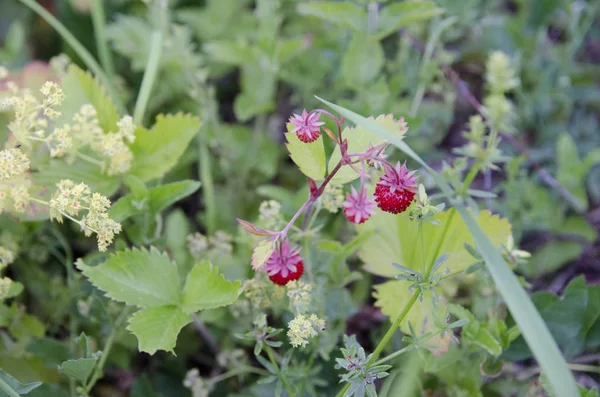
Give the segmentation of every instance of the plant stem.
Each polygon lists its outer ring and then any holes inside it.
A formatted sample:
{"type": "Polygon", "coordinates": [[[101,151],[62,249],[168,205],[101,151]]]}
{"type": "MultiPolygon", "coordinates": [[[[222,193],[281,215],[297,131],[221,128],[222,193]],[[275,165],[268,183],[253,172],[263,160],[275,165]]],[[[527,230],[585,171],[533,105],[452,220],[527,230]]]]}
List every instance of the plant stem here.
{"type": "Polygon", "coordinates": [[[270,346],[266,345],[265,344],[265,349],[271,363],[274,367],[278,375],[278,376],[282,382],[284,387],[287,391],[290,397],[294,397],[295,395],[292,390],[291,388],[282,374],[273,354],[273,352],[270,346]]]}
{"type": "Polygon", "coordinates": [[[130,306],[125,306],[119,315],[114,323],[105,343],[102,353],[91,378],[84,387],[85,391],[88,395],[96,383],[102,375],[102,371],[104,367],[106,361],[109,355],[117,333],[119,330],[122,323],[128,315],[130,310],[130,306]]]}
{"type": "Polygon", "coordinates": [[[1,378],[0,379],[0,390],[4,391],[9,397],[19,397],[20,395],[8,384],[1,378]]]}
{"type": "Polygon", "coordinates": [[[459,189],[459,194],[466,194],[472,182],[473,182],[479,171],[479,161],[475,161],[471,167],[463,182],[463,184],[460,190],[459,189]]]}
{"type": "Polygon", "coordinates": [[[33,0],[19,0],[25,5],[37,14],[56,30],[67,43],[72,48],[85,64],[102,82],[108,91],[113,101],[121,113],[125,113],[126,110],[124,105],[117,93],[111,81],[91,54],[73,35],[64,25],[42,6],[33,0]]]}
{"type": "MultiPolygon", "coordinates": [[[[418,299],[419,293],[415,292],[402,311],[388,330],[382,339],[376,347],[369,360],[367,361],[366,366],[368,367],[375,362],[382,351],[388,343],[401,323],[405,318],[418,299]]],[[[349,388],[351,384],[346,382],[346,385],[337,393],[336,397],[342,397],[349,388]]]]}
{"type": "Polygon", "coordinates": [[[213,180],[211,170],[211,161],[210,154],[206,142],[207,138],[205,133],[204,136],[197,137],[199,162],[198,165],[199,169],[198,171],[202,185],[202,197],[205,209],[205,227],[208,235],[214,234],[216,230],[216,205],[213,180]]]}
{"type": "Polygon", "coordinates": [[[159,68],[164,36],[162,30],[155,30],[151,36],[151,42],[150,53],[140,89],[135,106],[133,118],[135,124],[142,125],[144,116],[150,96],[159,68]]]}
{"type": "Polygon", "coordinates": [[[268,371],[253,367],[249,366],[245,366],[243,367],[237,368],[214,377],[210,378],[209,381],[214,384],[222,381],[232,377],[238,375],[245,373],[254,373],[260,375],[269,375],[268,371]]]}
{"type": "Polygon", "coordinates": [[[105,27],[106,19],[103,0],[92,0],[92,8],[91,13],[97,48],[101,64],[109,78],[114,78],[115,74],[112,56],[107,44],[108,42],[105,32],[105,27]]]}

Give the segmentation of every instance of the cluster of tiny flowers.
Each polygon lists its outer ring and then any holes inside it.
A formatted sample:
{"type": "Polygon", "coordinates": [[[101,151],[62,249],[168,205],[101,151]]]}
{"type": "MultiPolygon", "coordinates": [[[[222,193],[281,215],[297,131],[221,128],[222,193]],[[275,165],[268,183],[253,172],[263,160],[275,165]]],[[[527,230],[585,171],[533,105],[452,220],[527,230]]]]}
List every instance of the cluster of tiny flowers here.
{"type": "Polygon", "coordinates": [[[226,255],[230,255],[233,250],[232,242],[233,238],[230,234],[222,231],[217,231],[214,235],[208,238],[202,234],[198,232],[187,236],[186,240],[189,253],[196,259],[199,259],[208,256],[217,254],[226,255]]]}
{"type": "Polygon", "coordinates": [[[42,107],[44,115],[53,120],[57,119],[61,114],[61,113],[55,109],[60,107],[64,101],[65,97],[64,93],[60,87],[54,82],[48,81],[45,82],[40,90],[44,98],[43,97],[42,107]]]}
{"type": "Polygon", "coordinates": [[[98,193],[92,193],[89,187],[82,183],[76,184],[70,180],[61,180],[57,185],[57,189],[49,202],[51,219],[55,219],[59,222],[63,222],[63,216],[68,218],[79,224],[85,235],[89,237],[94,233],[96,234],[99,251],[106,251],[107,247],[112,243],[114,236],[121,231],[121,225],[110,218],[107,212],[110,207],[110,200],[104,196],[98,193]],[[79,215],[81,211],[87,211],[80,220],[73,218],[79,215]]]}
{"type": "Polygon", "coordinates": [[[293,311],[297,313],[302,313],[306,311],[310,305],[311,301],[311,293],[313,288],[311,284],[307,284],[300,280],[294,280],[289,282],[286,286],[287,290],[287,295],[290,301],[290,305],[293,311]]]}
{"type": "MultiPolygon", "coordinates": [[[[10,264],[14,261],[14,256],[13,252],[4,247],[0,246],[0,271],[10,264]]],[[[0,280],[0,301],[7,297],[11,286],[13,281],[7,277],[2,277],[0,280]]]]}
{"type": "Polygon", "coordinates": [[[510,130],[511,119],[513,115],[513,105],[506,96],[508,92],[519,86],[519,80],[515,74],[515,70],[511,67],[510,60],[502,51],[495,51],[490,54],[486,63],[486,78],[488,93],[484,99],[484,107],[491,124],[496,128],[501,129],[510,130]]]}
{"type": "Polygon", "coordinates": [[[107,173],[111,175],[121,174],[126,172],[130,169],[133,158],[133,154],[127,145],[129,143],[133,143],[135,140],[133,120],[130,116],[124,116],[117,124],[119,130],[115,133],[110,132],[101,135],[100,140],[94,143],[91,147],[109,162],[107,173]]]}
{"type": "Polygon", "coordinates": [[[287,334],[293,347],[297,347],[301,346],[303,347],[308,344],[310,338],[317,336],[319,332],[324,330],[326,325],[324,320],[319,318],[316,314],[312,314],[309,316],[302,314],[300,314],[290,321],[288,325],[288,330],[287,334]]]}
{"type": "Polygon", "coordinates": [[[244,281],[242,290],[244,295],[245,295],[253,307],[259,309],[265,309],[273,306],[284,298],[285,294],[284,288],[278,285],[268,284],[262,280],[255,277],[255,278],[244,281]]]}
{"type": "Polygon", "coordinates": [[[191,391],[193,397],[208,397],[213,389],[213,385],[208,381],[201,377],[198,369],[194,368],[194,369],[188,371],[184,380],[183,385],[191,391]]]}
{"type": "Polygon", "coordinates": [[[259,207],[259,221],[261,226],[267,229],[276,229],[282,226],[284,222],[281,211],[281,205],[278,201],[274,200],[268,200],[261,203],[259,207]]]}
{"type": "Polygon", "coordinates": [[[344,200],[344,196],[342,186],[333,184],[328,184],[325,188],[323,194],[321,198],[322,205],[324,209],[331,213],[338,213],[339,209],[343,207],[344,200]]]}
{"type": "Polygon", "coordinates": [[[10,209],[10,200],[12,203],[12,209],[17,213],[23,213],[29,203],[30,198],[28,190],[30,183],[25,177],[25,173],[29,170],[30,162],[29,158],[18,148],[13,148],[0,151],[0,214],[10,209]]]}
{"type": "Polygon", "coordinates": [[[232,349],[222,350],[217,356],[217,362],[221,367],[226,368],[237,368],[243,365],[247,360],[247,355],[243,349],[235,348],[237,349],[232,349]]]}

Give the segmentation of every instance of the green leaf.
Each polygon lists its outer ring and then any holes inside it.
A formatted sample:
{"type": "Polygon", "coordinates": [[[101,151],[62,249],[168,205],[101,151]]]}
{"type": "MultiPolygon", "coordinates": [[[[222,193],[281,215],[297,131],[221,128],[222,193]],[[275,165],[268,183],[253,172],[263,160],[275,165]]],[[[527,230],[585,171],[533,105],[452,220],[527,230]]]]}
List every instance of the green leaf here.
{"type": "Polygon", "coordinates": [[[494,356],[499,356],[502,352],[502,347],[499,342],[487,328],[481,326],[469,333],[464,333],[464,336],[471,342],[479,346],[484,349],[490,354],[494,356]]]}
{"type": "Polygon", "coordinates": [[[118,15],[115,22],[107,26],[106,31],[106,36],[111,42],[112,46],[116,52],[130,60],[130,64],[133,71],[142,71],[145,69],[150,52],[150,42],[149,38],[152,32],[152,27],[143,19],[137,16],[123,15],[118,15]]]}
{"type": "Polygon", "coordinates": [[[128,330],[132,332],[138,339],[138,349],[152,355],[158,350],[162,350],[173,353],[178,334],[183,327],[192,321],[191,316],[185,313],[177,306],[162,306],[160,307],[151,307],[145,308],[135,313],[129,320],[128,330]]]}
{"type": "Polygon", "coordinates": [[[154,216],[176,202],[192,194],[198,190],[200,186],[200,182],[189,180],[184,180],[151,188],[149,191],[147,202],[136,200],[133,194],[131,194],[121,197],[118,201],[114,203],[109,212],[110,217],[116,221],[121,222],[130,217],[146,209],[154,216]]]}
{"type": "MultiPolygon", "coordinates": [[[[359,257],[365,264],[365,270],[384,277],[394,277],[398,272],[390,263],[394,262],[408,268],[423,272],[441,255],[445,253],[449,254],[447,261],[443,264],[441,270],[448,268],[451,273],[460,272],[466,269],[474,260],[465,248],[464,243],[474,245],[473,239],[465,225],[453,210],[441,212],[431,219],[440,221],[440,226],[424,222],[422,226],[424,239],[423,243],[425,256],[421,247],[421,236],[418,223],[410,220],[407,214],[394,215],[377,209],[377,214],[368,221],[358,226],[359,236],[368,233],[373,233],[359,250],[359,257]]],[[[507,220],[492,214],[488,211],[481,211],[477,219],[496,248],[506,242],[511,233],[511,227],[507,220]]]]}
{"type": "MultiPolygon", "coordinates": [[[[503,258],[499,251],[485,234],[480,226],[462,203],[456,202],[455,207],[469,230],[507,306],[526,340],[542,370],[548,377],[553,391],[562,397],[575,397],[579,396],[576,382],[566,362],[543,320],[517,278],[503,258]]],[[[434,170],[412,149],[404,142],[396,137],[392,131],[376,124],[375,122],[346,109],[317,97],[321,101],[349,120],[377,134],[396,146],[426,169],[434,181],[445,195],[451,196],[453,192],[448,181],[434,170]]]]}
{"type": "Polygon", "coordinates": [[[341,76],[347,88],[358,90],[365,85],[371,83],[375,78],[379,76],[385,60],[383,49],[379,41],[365,34],[355,34],[341,61],[341,76]]]}
{"type": "Polygon", "coordinates": [[[588,204],[587,195],[585,189],[585,176],[593,165],[600,159],[597,153],[591,152],[585,162],[581,160],[575,143],[572,137],[568,134],[562,134],[557,141],[557,181],[576,198],[584,209],[588,209],[588,204]]]}
{"type": "Polygon", "coordinates": [[[12,377],[12,376],[2,369],[0,369],[0,397],[12,397],[16,394],[21,395],[25,395],[36,388],[40,386],[43,382],[38,382],[22,383],[12,377]],[[11,388],[6,391],[6,387],[11,388]],[[10,391],[14,392],[11,395],[10,391]]]}
{"type": "Polygon", "coordinates": [[[145,249],[137,249],[122,251],[113,254],[104,262],[97,266],[91,267],[80,262],[76,263],[78,267],[94,286],[105,292],[106,296],[114,300],[141,307],[154,307],[166,305],[180,305],[180,283],[176,264],[171,261],[166,254],[160,252],[153,246],[149,251],[145,249]]]}
{"type": "Polygon", "coordinates": [[[120,181],[118,177],[114,176],[103,175],[99,166],[82,160],[78,160],[73,164],[68,164],[61,160],[56,160],[52,159],[48,164],[40,168],[39,172],[32,174],[35,184],[48,187],[51,193],[55,190],[55,184],[63,179],[69,179],[76,183],[84,183],[88,185],[92,191],[102,194],[108,197],[112,196],[120,186],[120,181]]]}
{"type": "Polygon", "coordinates": [[[230,65],[239,66],[243,65],[249,59],[253,57],[252,49],[246,41],[222,40],[212,41],[204,44],[203,49],[210,57],[210,61],[218,62],[230,65]]]}
{"type": "Polygon", "coordinates": [[[159,115],[155,124],[150,131],[139,127],[136,132],[136,140],[130,147],[134,155],[134,159],[130,173],[145,181],[161,177],[175,166],[193,138],[199,131],[201,124],[199,118],[189,115],[180,113],[175,115],[159,115]]]}
{"type": "Polygon", "coordinates": [[[297,9],[300,14],[305,15],[314,16],[324,20],[350,28],[358,32],[365,32],[367,28],[367,14],[364,8],[348,2],[335,2],[316,1],[312,2],[304,2],[299,4],[297,9]]]}
{"type": "MultiPolygon", "coordinates": [[[[285,134],[288,143],[286,145],[291,157],[295,164],[299,167],[300,171],[308,177],[316,181],[324,180],[326,169],[326,158],[323,140],[322,136],[313,142],[309,143],[305,143],[301,141],[293,131],[285,134]]],[[[287,126],[289,132],[294,126],[290,123],[288,123],[287,126]]]]}
{"type": "Polygon", "coordinates": [[[241,281],[232,282],[225,279],[223,275],[219,273],[218,269],[206,261],[194,266],[188,275],[184,286],[182,304],[182,310],[186,313],[192,313],[200,310],[215,308],[231,304],[237,299],[241,289],[241,281]]]}
{"type": "MultiPolygon", "coordinates": [[[[374,146],[383,143],[385,140],[367,129],[357,126],[355,127],[347,127],[342,132],[343,138],[348,140],[348,153],[356,153],[365,151],[370,146],[374,146]]],[[[376,123],[394,132],[395,136],[401,139],[403,138],[405,131],[402,127],[404,126],[403,122],[394,119],[393,115],[389,114],[387,115],[381,115],[376,118],[371,118],[376,123]]],[[[358,178],[360,175],[349,166],[343,166],[332,179],[332,183],[343,184],[358,178]]],[[[341,154],[337,146],[331,155],[328,165],[330,172],[337,164],[341,158],[341,154]]]]}
{"type": "Polygon", "coordinates": [[[104,88],[89,72],[84,71],[77,66],[73,64],[69,66],[67,73],[61,81],[61,86],[65,94],[65,100],[61,109],[62,114],[57,121],[58,125],[69,122],[74,114],[79,111],[82,105],[87,104],[93,105],[96,110],[100,127],[106,132],[116,132],[118,128],[116,124],[120,118],[117,110],[104,88]]]}
{"type": "Polygon", "coordinates": [[[62,363],[59,367],[59,371],[65,375],[78,380],[81,384],[85,384],[88,378],[92,372],[98,360],[99,356],[89,358],[84,358],[69,360],[62,363]]]}
{"type": "Polygon", "coordinates": [[[380,13],[376,36],[381,39],[401,28],[414,23],[424,21],[443,13],[443,9],[436,7],[433,2],[425,1],[402,1],[404,2],[394,3],[383,8],[380,13]]]}

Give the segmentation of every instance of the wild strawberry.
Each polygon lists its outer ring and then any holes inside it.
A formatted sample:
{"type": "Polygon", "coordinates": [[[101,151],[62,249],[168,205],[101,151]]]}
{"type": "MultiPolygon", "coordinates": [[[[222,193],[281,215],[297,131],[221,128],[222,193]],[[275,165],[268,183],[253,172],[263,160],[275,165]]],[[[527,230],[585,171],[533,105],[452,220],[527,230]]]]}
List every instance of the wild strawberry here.
{"type": "Polygon", "coordinates": [[[381,177],[379,182],[377,183],[374,196],[378,206],[381,210],[395,214],[403,212],[409,207],[414,198],[416,191],[415,177],[414,175],[415,171],[408,172],[405,162],[401,167],[399,161],[394,169],[388,168],[385,169],[385,174],[381,177]]]}
{"type": "Polygon", "coordinates": [[[309,113],[304,109],[301,115],[295,114],[288,121],[294,125],[292,132],[295,132],[300,140],[305,143],[309,143],[314,141],[321,135],[320,126],[326,123],[319,121],[320,114],[315,112],[309,113]]]}
{"type": "Polygon", "coordinates": [[[288,240],[285,240],[270,256],[266,263],[265,268],[270,280],[274,283],[280,285],[284,285],[291,281],[299,279],[302,275],[304,270],[303,261],[297,249],[293,249],[291,248],[288,240]]]}
{"type": "Polygon", "coordinates": [[[351,189],[351,193],[347,193],[346,201],[342,204],[344,207],[344,213],[348,220],[356,224],[360,224],[366,221],[371,215],[375,215],[375,203],[368,197],[364,188],[362,186],[359,193],[353,186],[351,189]]]}

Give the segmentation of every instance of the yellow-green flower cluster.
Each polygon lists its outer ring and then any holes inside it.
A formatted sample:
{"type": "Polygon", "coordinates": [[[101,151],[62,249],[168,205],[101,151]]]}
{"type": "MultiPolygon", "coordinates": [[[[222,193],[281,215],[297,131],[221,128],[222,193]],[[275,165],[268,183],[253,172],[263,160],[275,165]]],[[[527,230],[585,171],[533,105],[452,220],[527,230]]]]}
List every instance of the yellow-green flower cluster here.
{"type": "Polygon", "coordinates": [[[303,347],[308,344],[310,338],[317,336],[319,332],[325,329],[325,321],[314,314],[308,315],[300,314],[290,321],[288,325],[288,330],[287,334],[293,347],[297,347],[301,346],[303,347]]]}
{"type": "MultiPolygon", "coordinates": [[[[14,261],[14,256],[13,252],[4,247],[0,246],[0,271],[10,264],[14,261]]],[[[13,281],[7,277],[0,277],[0,302],[7,297],[11,286],[13,281]]]]}
{"type": "Polygon", "coordinates": [[[342,185],[328,184],[325,189],[321,197],[323,208],[332,213],[337,213],[345,200],[345,198],[342,187],[342,185]]]}
{"type": "Polygon", "coordinates": [[[282,214],[281,209],[281,205],[278,201],[274,200],[268,200],[261,203],[259,207],[259,222],[260,226],[268,230],[276,230],[282,227],[285,223],[282,214]]]}
{"type": "Polygon", "coordinates": [[[0,214],[11,210],[17,213],[24,212],[29,202],[30,197],[28,191],[30,183],[25,177],[25,173],[29,170],[30,164],[29,158],[18,148],[12,148],[0,151],[0,214]]]}
{"type": "Polygon", "coordinates": [[[290,301],[291,310],[297,313],[302,313],[306,312],[311,302],[312,285],[304,282],[300,280],[294,280],[289,282],[286,286],[287,291],[287,295],[290,301]]]}
{"type": "Polygon", "coordinates": [[[188,249],[191,255],[197,260],[209,258],[215,255],[230,255],[233,250],[232,242],[233,238],[230,234],[222,231],[217,231],[214,235],[208,238],[200,233],[195,233],[187,236],[186,238],[188,249]]]}
{"type": "Polygon", "coordinates": [[[201,377],[198,369],[195,368],[187,372],[186,376],[182,384],[191,391],[193,397],[209,397],[210,394],[214,387],[209,381],[201,377]]]}
{"type": "Polygon", "coordinates": [[[244,281],[242,291],[253,307],[259,309],[264,309],[272,307],[281,302],[285,295],[285,288],[274,284],[263,279],[255,277],[255,278],[244,281]]]}
{"type": "Polygon", "coordinates": [[[494,128],[510,131],[511,127],[512,119],[514,113],[513,104],[509,101],[505,95],[519,85],[519,79],[515,76],[515,71],[511,66],[511,61],[506,54],[500,51],[495,51],[490,54],[486,63],[486,78],[488,94],[484,99],[484,106],[486,114],[494,128]]]}
{"type": "Polygon", "coordinates": [[[55,219],[59,222],[63,222],[63,216],[66,217],[79,224],[85,235],[89,237],[93,234],[96,234],[99,251],[106,251],[107,247],[112,243],[114,236],[121,231],[121,225],[110,218],[107,212],[110,207],[110,200],[104,196],[98,193],[92,193],[89,187],[82,183],[76,184],[70,180],[61,180],[57,185],[57,189],[49,203],[51,219],[55,219]],[[80,221],[74,217],[79,215],[80,211],[86,211],[80,221]]]}

